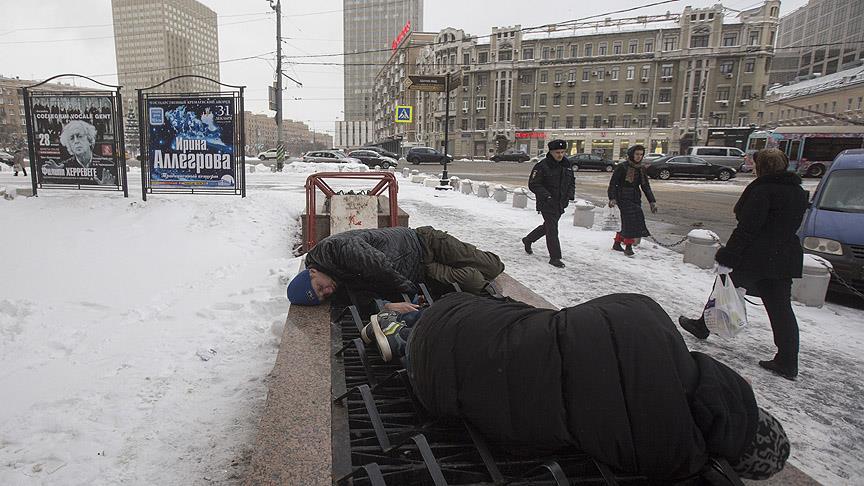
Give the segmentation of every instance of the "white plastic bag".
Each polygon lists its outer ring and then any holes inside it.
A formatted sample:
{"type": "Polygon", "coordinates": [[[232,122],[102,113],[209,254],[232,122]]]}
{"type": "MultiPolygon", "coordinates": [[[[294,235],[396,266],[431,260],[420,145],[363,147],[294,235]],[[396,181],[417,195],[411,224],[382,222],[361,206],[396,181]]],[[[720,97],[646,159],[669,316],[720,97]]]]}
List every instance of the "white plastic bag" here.
{"type": "Polygon", "coordinates": [[[747,323],[746,306],[744,295],[745,289],[736,289],[729,275],[717,275],[712,293],[705,307],[703,314],[706,325],[711,332],[725,338],[734,338],[747,323]]]}

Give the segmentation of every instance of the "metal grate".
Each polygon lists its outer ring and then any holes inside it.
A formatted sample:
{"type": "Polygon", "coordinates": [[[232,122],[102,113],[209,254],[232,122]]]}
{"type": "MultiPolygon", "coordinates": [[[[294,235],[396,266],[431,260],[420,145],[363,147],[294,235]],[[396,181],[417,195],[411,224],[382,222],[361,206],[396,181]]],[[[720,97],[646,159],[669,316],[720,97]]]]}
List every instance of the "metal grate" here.
{"type": "Polygon", "coordinates": [[[850,245],[850,250],[851,248],[852,253],[855,258],[864,260],[864,246],[858,245],[850,245]]]}

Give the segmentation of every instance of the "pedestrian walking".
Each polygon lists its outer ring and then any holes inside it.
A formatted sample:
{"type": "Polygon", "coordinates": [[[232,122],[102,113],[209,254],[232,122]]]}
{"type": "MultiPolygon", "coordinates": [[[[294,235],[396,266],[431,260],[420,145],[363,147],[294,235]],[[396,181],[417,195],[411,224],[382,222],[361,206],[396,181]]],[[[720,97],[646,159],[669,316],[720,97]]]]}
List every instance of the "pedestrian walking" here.
{"type": "Polygon", "coordinates": [[[548,143],[549,150],[545,157],[534,166],[529,177],[528,187],[536,195],[536,210],[543,216],[543,224],[537,227],[522,239],[526,253],[533,254],[531,245],[542,237],[546,237],[546,243],[550,259],[549,264],[562,269],[566,265],[561,261],[562,256],[558,232],[558,222],[569,202],[575,199],[575,179],[571,162],[565,156],[567,144],[564,140],[556,139],[548,143]]]}
{"type": "Polygon", "coordinates": [[[26,167],[24,163],[24,153],[23,149],[16,150],[13,160],[13,164],[14,176],[18,176],[19,171],[23,172],[23,176],[27,177],[26,167]]]}
{"type": "MultiPolygon", "coordinates": [[[[808,204],[806,192],[801,188],[802,179],[796,174],[787,171],[789,162],[785,154],[777,149],[763,149],[754,155],[756,179],[747,186],[733,209],[738,223],[726,245],[718,250],[715,256],[718,273],[729,273],[735,286],[745,288],[748,295],[761,297],[770,321],[777,351],[773,359],[759,362],[760,366],[793,381],[798,375],[799,329],[791,304],[792,279],[802,277],[803,251],[796,233],[801,223],[808,204]]],[[[678,322],[684,329],[700,339],[706,339],[710,333],[702,316],[696,320],[681,316],[678,322]]]]}
{"type": "Polygon", "coordinates": [[[634,252],[632,248],[640,243],[642,237],[650,236],[641,206],[642,192],[648,200],[653,214],[657,212],[656,200],[650,185],[649,179],[646,172],[646,166],[643,162],[645,148],[641,145],[635,145],[628,150],[628,157],[626,162],[617,165],[611,177],[608,188],[609,207],[613,208],[617,206],[621,217],[621,230],[616,233],[612,249],[623,253],[628,256],[633,256],[634,252]]]}

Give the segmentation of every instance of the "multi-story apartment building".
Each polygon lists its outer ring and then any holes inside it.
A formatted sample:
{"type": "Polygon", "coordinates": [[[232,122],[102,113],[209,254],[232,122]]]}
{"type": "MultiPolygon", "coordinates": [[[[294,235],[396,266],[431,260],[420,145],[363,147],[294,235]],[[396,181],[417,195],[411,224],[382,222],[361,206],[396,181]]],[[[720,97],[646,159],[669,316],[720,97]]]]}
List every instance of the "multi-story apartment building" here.
{"type": "Polygon", "coordinates": [[[396,47],[385,66],[378,73],[375,79],[373,95],[374,105],[374,141],[381,143],[394,142],[390,148],[395,148],[403,142],[418,142],[416,123],[396,123],[395,118],[396,106],[416,106],[419,99],[418,92],[406,88],[406,80],[408,75],[412,73],[417,63],[417,59],[423,47],[434,41],[437,37],[437,33],[411,32],[396,47]]]}
{"type": "Polygon", "coordinates": [[[788,85],[776,87],[768,91],[766,99],[767,127],[811,125],[838,125],[861,124],[864,120],[864,69],[860,66],[851,69],[788,85]]]}
{"type": "MultiPolygon", "coordinates": [[[[311,150],[328,148],[332,146],[332,136],[328,134],[315,132],[304,122],[291,120],[283,120],[283,138],[287,153],[292,156],[300,155],[304,152],[311,150]]],[[[244,115],[246,137],[246,153],[253,156],[259,152],[277,147],[277,129],[274,117],[263,114],[254,114],[248,111],[244,115]]]]}
{"type": "Polygon", "coordinates": [[[333,147],[339,149],[351,149],[365,145],[374,141],[374,125],[372,121],[335,121],[335,136],[333,140],[333,147]]]}
{"type": "MultiPolygon", "coordinates": [[[[196,0],[112,0],[112,9],[116,59],[119,83],[123,88],[125,112],[137,113],[137,99],[136,90],[155,85],[174,76],[192,74],[206,77],[219,81],[219,63],[217,17],[216,13],[196,0]]],[[[219,92],[219,85],[199,78],[185,78],[168,84],[152,92],[219,92]]]]}
{"type": "Polygon", "coordinates": [[[373,85],[376,74],[389,57],[392,43],[398,36],[403,35],[408,31],[423,31],[423,0],[406,0],[402,1],[382,0],[343,0],[343,41],[345,65],[344,72],[344,113],[346,121],[371,121],[373,117],[373,85]]]}
{"type": "MultiPolygon", "coordinates": [[[[26,120],[23,93],[21,88],[34,85],[41,81],[25,80],[0,76],[0,148],[18,148],[26,146],[27,141],[26,130],[26,120]]],[[[62,91],[77,92],[83,88],[61,83],[48,83],[41,85],[38,89],[43,91],[64,92],[62,91]]],[[[100,89],[86,88],[87,91],[100,91],[100,89]]]]}
{"type": "MultiPolygon", "coordinates": [[[[450,132],[448,152],[457,156],[487,157],[510,147],[534,153],[543,150],[547,141],[556,137],[570,141],[571,153],[596,153],[612,158],[621,157],[632,144],[644,144],[652,151],[677,152],[690,145],[705,141],[707,126],[738,126],[764,123],[761,98],[766,94],[779,13],[779,0],[768,0],[759,7],[739,13],[737,23],[724,23],[724,8],[719,5],[702,9],[686,8],[681,14],[594,23],[590,34],[563,36],[533,33],[519,26],[493,29],[491,36],[472,37],[459,30],[450,28],[440,31],[435,41],[418,56],[415,74],[462,73],[462,86],[451,92],[450,132]],[[626,25],[643,27],[637,30],[624,30],[626,25]],[[657,28],[643,28],[655,20],[657,28]]],[[[420,141],[440,148],[443,140],[444,94],[422,93],[417,105],[415,117],[420,141]]]]}
{"type": "Polygon", "coordinates": [[[828,75],[847,69],[855,62],[864,58],[864,0],[811,0],[806,5],[781,18],[778,30],[776,59],[769,83],[784,83],[814,75],[828,75]]]}

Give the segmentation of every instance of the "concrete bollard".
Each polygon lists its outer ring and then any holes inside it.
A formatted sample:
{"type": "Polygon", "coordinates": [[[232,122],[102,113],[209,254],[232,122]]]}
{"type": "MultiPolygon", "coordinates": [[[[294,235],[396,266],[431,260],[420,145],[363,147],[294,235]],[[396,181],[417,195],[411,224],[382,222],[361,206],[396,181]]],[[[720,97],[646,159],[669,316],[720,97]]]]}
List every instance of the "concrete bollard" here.
{"type": "Polygon", "coordinates": [[[579,201],[574,204],[574,212],[573,225],[590,229],[594,224],[594,214],[593,210],[595,206],[589,202],[585,201],[579,201]]]}
{"type": "Polygon", "coordinates": [[[395,173],[396,170],[395,167],[390,166],[390,167],[387,168],[386,171],[391,173],[395,173]]]}
{"type": "Polygon", "coordinates": [[[255,173],[256,171],[256,167],[253,165],[249,165],[248,168],[248,172],[251,173],[255,173]]]}
{"type": "Polygon", "coordinates": [[[514,191],[512,206],[516,208],[524,209],[527,208],[528,200],[527,192],[525,188],[520,187],[514,191]]]}
{"type": "Polygon", "coordinates": [[[478,186],[476,195],[479,197],[484,198],[489,198],[490,196],[489,190],[488,183],[484,182],[481,182],[478,186]]]}
{"type": "Polygon", "coordinates": [[[423,183],[427,177],[425,174],[412,174],[411,178],[411,182],[414,183],[423,183]]]}
{"type": "Polygon", "coordinates": [[[403,178],[409,178],[411,174],[411,169],[407,168],[403,168],[402,173],[403,178]]]}
{"type": "Polygon", "coordinates": [[[415,175],[419,174],[419,170],[415,169],[412,169],[410,173],[412,176],[415,175]]]}
{"type": "Polygon", "coordinates": [[[459,177],[454,176],[450,176],[450,186],[454,189],[459,189],[460,187],[460,181],[459,177]]]}
{"type": "Polygon", "coordinates": [[[461,192],[464,194],[472,194],[473,192],[473,184],[471,180],[467,179],[462,181],[461,182],[461,192]]]}
{"type": "Polygon", "coordinates": [[[440,185],[440,179],[439,179],[435,177],[428,177],[424,179],[423,183],[425,187],[432,187],[432,188],[436,187],[440,185]]]}
{"type": "Polygon", "coordinates": [[[494,189],[493,195],[493,199],[498,202],[505,202],[507,197],[507,192],[505,188],[501,185],[497,185],[494,189]]]}
{"type": "Polygon", "coordinates": [[[802,278],[798,279],[793,279],[792,291],[792,298],[797,301],[811,307],[823,307],[831,276],[830,271],[833,267],[832,264],[823,258],[809,254],[805,254],[803,258],[803,265],[802,278]]]}
{"type": "Polygon", "coordinates": [[[706,230],[697,229],[693,230],[688,233],[684,251],[683,262],[693,264],[699,267],[705,269],[713,268],[715,255],[720,246],[719,241],[719,237],[713,232],[706,230]]]}

